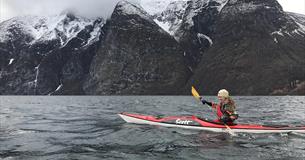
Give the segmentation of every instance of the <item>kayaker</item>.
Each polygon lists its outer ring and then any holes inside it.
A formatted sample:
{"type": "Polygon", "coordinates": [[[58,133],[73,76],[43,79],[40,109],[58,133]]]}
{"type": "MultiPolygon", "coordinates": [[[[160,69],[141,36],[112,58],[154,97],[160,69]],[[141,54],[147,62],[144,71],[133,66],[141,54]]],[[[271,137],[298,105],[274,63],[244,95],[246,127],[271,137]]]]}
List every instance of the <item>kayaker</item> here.
{"type": "Polygon", "coordinates": [[[218,93],[218,98],[220,102],[219,104],[211,102],[204,100],[201,96],[200,99],[204,105],[205,104],[206,104],[210,106],[215,109],[216,109],[217,116],[218,118],[213,121],[219,123],[232,124],[238,118],[238,114],[236,114],[236,108],[235,103],[231,97],[229,96],[229,92],[225,89],[221,89],[218,93]]]}

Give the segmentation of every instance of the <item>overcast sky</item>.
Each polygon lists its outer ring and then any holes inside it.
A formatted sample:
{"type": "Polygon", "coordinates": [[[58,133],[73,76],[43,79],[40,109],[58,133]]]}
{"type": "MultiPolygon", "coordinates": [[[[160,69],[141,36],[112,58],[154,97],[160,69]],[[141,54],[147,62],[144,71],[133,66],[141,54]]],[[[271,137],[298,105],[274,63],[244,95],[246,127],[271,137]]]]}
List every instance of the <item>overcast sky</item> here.
{"type": "Polygon", "coordinates": [[[2,20],[18,15],[44,15],[57,14],[67,8],[76,8],[81,14],[85,14],[90,16],[95,15],[99,15],[105,17],[109,15],[112,11],[115,5],[119,0],[0,0],[1,4],[0,8],[1,16],[2,20]]]}
{"type": "MultiPolygon", "coordinates": [[[[21,15],[40,15],[57,14],[66,8],[76,8],[81,14],[89,16],[99,16],[106,17],[110,16],[113,9],[115,5],[119,0],[0,0],[0,21],[6,19],[16,16],[21,15]]],[[[278,0],[283,6],[284,10],[299,13],[305,14],[305,0],[278,0]]],[[[134,1],[140,1],[138,0],[131,0],[134,1]]]]}

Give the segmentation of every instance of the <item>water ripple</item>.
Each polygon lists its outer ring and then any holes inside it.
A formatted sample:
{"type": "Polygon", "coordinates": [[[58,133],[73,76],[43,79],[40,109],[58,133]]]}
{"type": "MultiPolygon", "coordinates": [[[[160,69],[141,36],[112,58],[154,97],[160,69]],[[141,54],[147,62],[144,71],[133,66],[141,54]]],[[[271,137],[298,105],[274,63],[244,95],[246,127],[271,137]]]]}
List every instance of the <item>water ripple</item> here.
{"type": "MultiPolygon", "coordinates": [[[[296,133],[282,134],[238,134],[235,138],[226,133],[218,133],[151,126],[144,125],[128,124],[118,117],[117,113],[126,111],[154,115],[194,115],[211,119],[216,116],[207,108],[197,103],[192,97],[174,96],[163,97],[135,96],[109,96],[101,97],[97,96],[87,97],[8,97],[1,98],[0,123],[0,159],[8,160],[15,159],[37,159],[41,160],[58,159],[93,159],[128,159],[132,160],[153,159],[189,159],[193,160],[200,159],[225,159],[231,160],[242,159],[246,160],[267,159],[292,159],[301,160],[305,159],[305,134],[296,133]]],[[[238,110],[241,116],[238,122],[247,123],[256,123],[260,124],[275,123],[302,125],[305,121],[305,97],[299,96],[287,96],[283,97],[234,97],[238,106],[238,110]]],[[[216,101],[216,97],[206,97],[206,99],[216,101]]]]}

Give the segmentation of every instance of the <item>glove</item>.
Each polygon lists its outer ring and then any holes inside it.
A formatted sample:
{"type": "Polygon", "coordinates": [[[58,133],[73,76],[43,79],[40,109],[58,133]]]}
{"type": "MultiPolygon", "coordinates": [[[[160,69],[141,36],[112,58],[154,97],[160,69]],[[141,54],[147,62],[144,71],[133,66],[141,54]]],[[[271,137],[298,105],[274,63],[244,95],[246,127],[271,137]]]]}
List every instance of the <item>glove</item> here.
{"type": "Polygon", "coordinates": [[[233,114],[229,117],[233,120],[234,120],[238,119],[239,115],[237,114],[233,114]]]}
{"type": "Polygon", "coordinates": [[[204,104],[205,104],[208,102],[205,100],[201,97],[199,97],[200,101],[204,104]]]}
{"type": "Polygon", "coordinates": [[[226,123],[232,121],[228,115],[224,115],[219,119],[223,122],[226,123]]]}

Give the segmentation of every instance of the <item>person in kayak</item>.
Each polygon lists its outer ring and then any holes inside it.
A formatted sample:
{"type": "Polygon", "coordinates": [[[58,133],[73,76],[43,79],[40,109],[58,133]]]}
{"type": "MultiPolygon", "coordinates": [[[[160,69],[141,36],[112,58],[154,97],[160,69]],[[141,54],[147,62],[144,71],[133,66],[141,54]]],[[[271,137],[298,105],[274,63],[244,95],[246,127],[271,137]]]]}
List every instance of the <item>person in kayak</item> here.
{"type": "Polygon", "coordinates": [[[213,121],[219,123],[232,124],[237,118],[238,120],[238,114],[236,114],[236,108],[235,103],[231,97],[230,98],[229,93],[227,90],[223,89],[221,89],[218,93],[218,98],[220,102],[219,104],[211,102],[209,102],[200,97],[201,102],[210,106],[215,109],[216,109],[217,116],[218,118],[213,121]]]}

